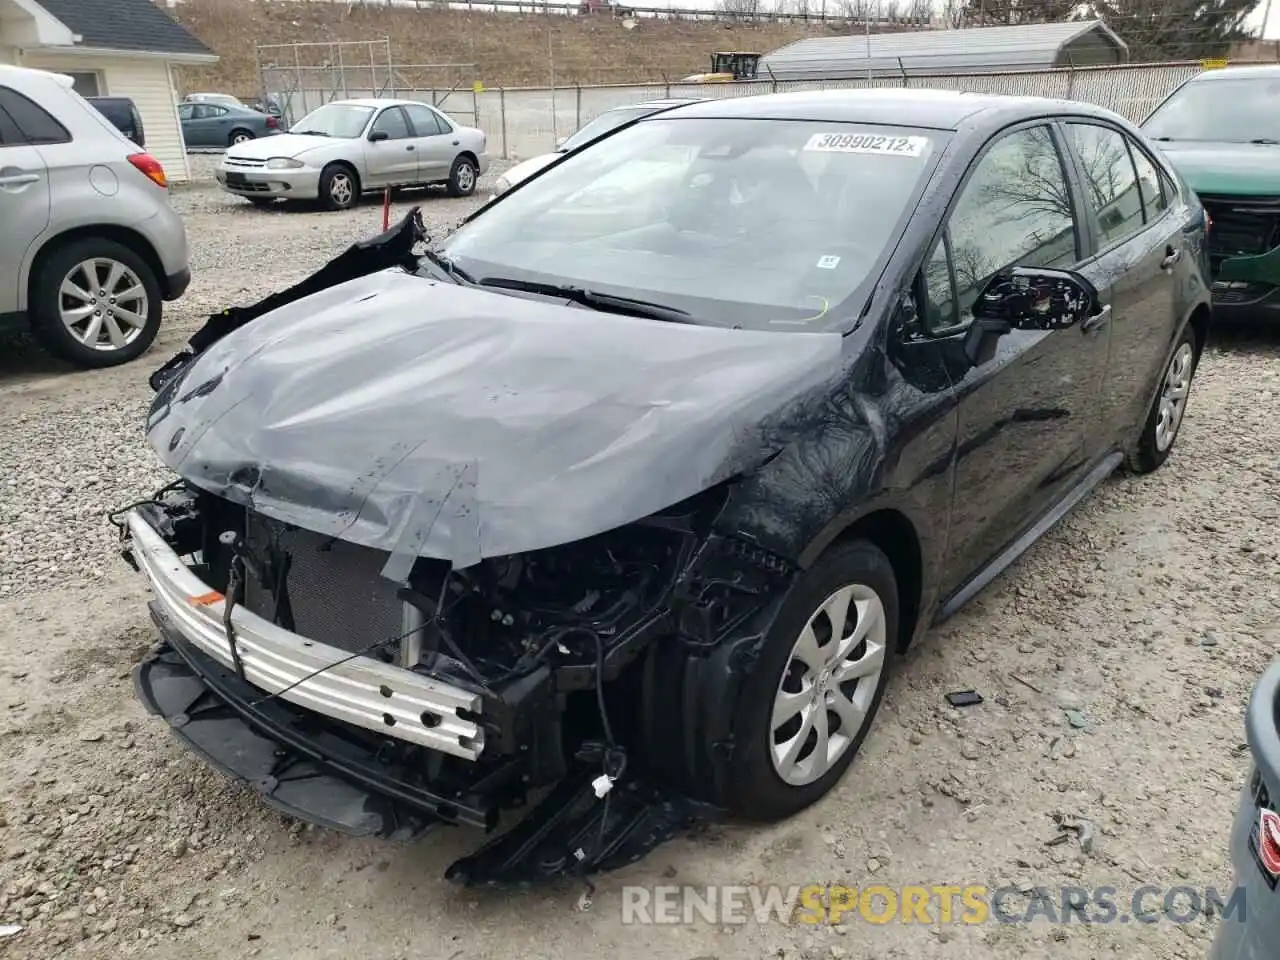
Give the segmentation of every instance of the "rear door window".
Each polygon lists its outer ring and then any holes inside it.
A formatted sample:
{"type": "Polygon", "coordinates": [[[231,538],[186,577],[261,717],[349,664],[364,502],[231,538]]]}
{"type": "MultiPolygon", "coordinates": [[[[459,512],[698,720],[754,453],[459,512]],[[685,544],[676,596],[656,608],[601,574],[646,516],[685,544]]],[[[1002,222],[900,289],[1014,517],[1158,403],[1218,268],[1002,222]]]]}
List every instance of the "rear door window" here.
{"type": "Polygon", "coordinates": [[[1129,146],[1134,162],[1141,194],[1146,221],[1151,222],[1158,218],[1169,206],[1169,187],[1155,165],[1142,148],[1130,139],[1129,146]]]}
{"type": "Polygon", "coordinates": [[[1084,178],[1085,193],[1099,233],[1099,246],[1102,251],[1108,249],[1141,232],[1145,222],[1143,199],[1127,137],[1117,130],[1096,124],[1074,122],[1066,124],[1067,137],[1079,160],[1084,178]]]}
{"type": "Polygon", "coordinates": [[[14,125],[25,143],[33,145],[59,144],[71,142],[71,135],[59,121],[36,103],[17,91],[0,85],[0,108],[14,125]]]}

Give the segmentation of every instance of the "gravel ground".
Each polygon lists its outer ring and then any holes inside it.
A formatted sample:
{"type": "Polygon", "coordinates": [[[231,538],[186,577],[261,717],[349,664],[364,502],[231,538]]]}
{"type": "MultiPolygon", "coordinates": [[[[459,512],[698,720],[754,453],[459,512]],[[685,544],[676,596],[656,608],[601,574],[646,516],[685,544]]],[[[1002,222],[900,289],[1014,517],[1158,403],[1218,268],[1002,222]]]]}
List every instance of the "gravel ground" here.
{"type": "MultiPolygon", "coordinates": [[[[475,838],[456,830],[408,846],[356,841],[288,822],[187,754],[133,699],[128,670],[152,641],[143,585],[117,558],[101,511],[149,490],[165,477],[141,439],[147,377],[210,311],[286,286],[380,224],[376,204],[346,214],[264,213],[198,185],[174,195],[188,219],[196,278],[151,355],[123,370],[71,374],[21,342],[0,348],[0,708],[0,920],[24,930],[0,941],[5,957],[499,958],[604,955],[650,960],[732,957],[869,958],[1203,957],[1214,927],[1208,915],[1184,924],[872,925],[861,920],[833,929],[795,924],[628,926],[620,922],[623,884],[999,884],[1117,888],[1120,902],[1141,885],[1228,888],[1227,830],[1246,768],[1240,716],[1252,682],[1280,647],[1280,338],[1220,338],[1203,360],[1177,451],[1157,475],[1113,478],[958,617],[931,634],[900,663],[881,714],[854,769],[823,804],[770,828],[719,827],[667,845],[626,871],[602,878],[591,909],[579,911],[577,886],[497,897],[453,890],[439,876],[475,838]],[[1047,845],[1062,818],[1085,818],[1096,828],[1094,843],[1047,845]],[[947,709],[943,693],[969,687],[986,695],[982,706],[947,709]]],[[[432,195],[421,200],[430,226],[442,231],[477,204],[432,195]]]]}

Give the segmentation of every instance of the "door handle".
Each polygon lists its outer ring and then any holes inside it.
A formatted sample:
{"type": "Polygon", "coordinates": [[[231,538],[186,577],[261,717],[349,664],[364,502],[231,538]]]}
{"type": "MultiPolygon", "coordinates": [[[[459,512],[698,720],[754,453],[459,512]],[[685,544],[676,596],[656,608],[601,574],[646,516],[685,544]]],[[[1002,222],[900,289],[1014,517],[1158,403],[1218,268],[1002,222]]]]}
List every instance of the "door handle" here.
{"type": "Polygon", "coordinates": [[[460,145],[460,140],[454,140],[453,142],[452,140],[452,145],[456,146],[460,145]]]}
{"type": "Polygon", "coordinates": [[[413,151],[415,150],[415,146],[413,145],[407,145],[405,149],[408,151],[413,151]]]}
{"type": "Polygon", "coordinates": [[[1112,306],[1109,304],[1102,307],[1099,312],[1086,318],[1082,323],[1081,328],[1083,332],[1088,333],[1097,331],[1104,327],[1110,320],[1112,315],[1112,306]]]}
{"type": "Polygon", "coordinates": [[[1166,248],[1166,254],[1161,263],[1161,270],[1169,270],[1180,260],[1181,254],[1181,250],[1170,246],[1166,248]]]}
{"type": "Polygon", "coordinates": [[[32,173],[0,176],[0,186],[15,186],[28,184],[36,182],[40,180],[40,175],[32,173]]]}

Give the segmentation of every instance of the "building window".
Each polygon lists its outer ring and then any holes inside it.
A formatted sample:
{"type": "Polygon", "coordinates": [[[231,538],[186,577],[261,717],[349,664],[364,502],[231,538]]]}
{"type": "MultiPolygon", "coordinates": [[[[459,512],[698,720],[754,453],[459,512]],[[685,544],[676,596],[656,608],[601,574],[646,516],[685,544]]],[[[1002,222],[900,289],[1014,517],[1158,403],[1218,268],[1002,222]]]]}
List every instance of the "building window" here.
{"type": "Polygon", "coordinates": [[[72,78],[75,91],[83,97],[96,97],[102,95],[102,86],[99,73],[95,72],[69,72],[66,74],[72,78]]]}

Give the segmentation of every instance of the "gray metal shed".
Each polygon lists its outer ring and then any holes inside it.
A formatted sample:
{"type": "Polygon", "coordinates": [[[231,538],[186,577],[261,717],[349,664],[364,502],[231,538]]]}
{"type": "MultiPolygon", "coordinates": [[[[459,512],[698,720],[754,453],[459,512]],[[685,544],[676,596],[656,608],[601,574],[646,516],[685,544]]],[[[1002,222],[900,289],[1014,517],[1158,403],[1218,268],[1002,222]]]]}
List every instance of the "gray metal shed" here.
{"type": "Polygon", "coordinates": [[[1057,67],[1109,65],[1128,62],[1128,46],[1100,20],[1057,23],[915,31],[869,35],[857,34],[803,39],[766,55],[761,61],[759,76],[781,80],[855,79],[869,76],[920,76],[982,72],[1007,72],[1057,67]]]}

